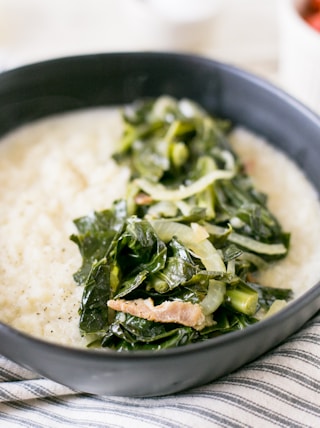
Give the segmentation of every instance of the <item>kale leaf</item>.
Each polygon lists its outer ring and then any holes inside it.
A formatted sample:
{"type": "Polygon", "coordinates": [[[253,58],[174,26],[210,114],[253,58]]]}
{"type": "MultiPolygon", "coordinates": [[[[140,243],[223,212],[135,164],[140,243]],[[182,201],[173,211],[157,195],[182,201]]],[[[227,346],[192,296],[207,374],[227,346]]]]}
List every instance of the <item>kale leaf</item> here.
{"type": "Polygon", "coordinates": [[[261,311],[266,315],[276,301],[289,301],[292,297],[292,290],[274,288],[255,283],[254,273],[264,269],[268,264],[286,256],[289,249],[290,237],[267,207],[267,196],[256,189],[241,162],[230,146],[228,136],[231,125],[228,121],[213,117],[194,102],[165,96],[157,99],[139,100],[126,107],[123,112],[124,131],[116,153],[112,156],[118,164],[128,166],[131,172],[126,199],[115,201],[109,209],[73,220],[78,232],[69,238],[78,245],[83,264],[74,275],[75,282],[84,288],[79,312],[81,332],[91,340],[89,346],[108,348],[118,351],[157,350],[189,344],[250,326],[258,321],[261,311]],[[151,300],[156,308],[159,304],[181,302],[201,309],[206,322],[199,328],[178,322],[161,322],[145,316],[137,316],[129,312],[115,311],[108,306],[109,301],[139,302],[151,300]]]}

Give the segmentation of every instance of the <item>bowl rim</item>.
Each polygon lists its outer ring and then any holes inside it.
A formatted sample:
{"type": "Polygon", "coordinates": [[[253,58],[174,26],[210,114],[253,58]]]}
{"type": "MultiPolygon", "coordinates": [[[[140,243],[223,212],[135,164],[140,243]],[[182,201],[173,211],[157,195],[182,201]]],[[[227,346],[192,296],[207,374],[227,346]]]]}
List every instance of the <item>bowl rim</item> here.
{"type": "Polygon", "coordinates": [[[167,59],[185,60],[189,62],[201,63],[209,65],[212,64],[217,68],[235,76],[239,77],[245,81],[250,81],[256,86],[265,89],[274,96],[282,100],[296,109],[301,110],[304,115],[307,115],[310,120],[314,121],[318,121],[320,117],[320,113],[316,112],[305,104],[294,95],[290,94],[278,84],[269,80],[265,77],[237,65],[201,54],[173,51],[132,51],[110,52],[100,52],[76,55],[67,55],[15,66],[0,73],[0,79],[14,73],[20,73],[27,72],[37,67],[46,67],[64,62],[68,63],[102,58],[130,58],[147,59],[158,58],[162,60],[167,59]]]}

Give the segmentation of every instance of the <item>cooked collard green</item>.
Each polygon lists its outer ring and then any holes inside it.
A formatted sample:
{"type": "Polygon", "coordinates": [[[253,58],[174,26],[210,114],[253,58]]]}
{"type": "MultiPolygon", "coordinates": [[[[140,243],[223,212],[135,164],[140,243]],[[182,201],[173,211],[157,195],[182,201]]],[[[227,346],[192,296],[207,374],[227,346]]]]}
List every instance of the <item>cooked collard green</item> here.
{"type": "Polygon", "coordinates": [[[123,109],[124,131],[114,158],[117,163],[130,168],[131,174],[125,198],[115,201],[110,209],[93,213],[73,221],[79,232],[70,237],[78,245],[82,258],[82,265],[74,275],[75,281],[84,288],[80,311],[80,330],[90,341],[90,346],[110,348],[119,351],[142,350],[158,350],[201,341],[235,330],[242,329],[264,317],[275,302],[288,301],[292,296],[291,290],[273,288],[271,284],[257,284],[256,273],[287,255],[290,237],[267,207],[267,197],[255,188],[242,163],[230,146],[228,139],[231,124],[227,121],[212,117],[194,102],[164,96],[157,99],[137,101],[123,109]],[[200,325],[184,319],[183,313],[172,319],[172,310],[182,311],[195,308],[202,318],[200,325]],[[161,312],[166,307],[171,313],[161,312]]]}

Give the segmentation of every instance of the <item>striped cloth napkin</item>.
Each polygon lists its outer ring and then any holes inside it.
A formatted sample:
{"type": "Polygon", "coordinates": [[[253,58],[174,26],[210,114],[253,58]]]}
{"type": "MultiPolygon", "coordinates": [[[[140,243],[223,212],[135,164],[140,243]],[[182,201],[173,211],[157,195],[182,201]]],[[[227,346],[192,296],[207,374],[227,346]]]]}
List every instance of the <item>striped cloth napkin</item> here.
{"type": "Polygon", "coordinates": [[[4,358],[0,358],[0,427],[46,427],[131,427],[145,428],[158,427],[174,428],[193,427],[221,427],[234,428],[255,427],[259,428],[276,427],[288,427],[292,428],[309,427],[316,428],[320,427],[320,312],[297,333],[292,336],[283,344],[254,362],[231,374],[208,385],[170,396],[153,398],[133,398],[80,394],[22,368],[4,358]]]}

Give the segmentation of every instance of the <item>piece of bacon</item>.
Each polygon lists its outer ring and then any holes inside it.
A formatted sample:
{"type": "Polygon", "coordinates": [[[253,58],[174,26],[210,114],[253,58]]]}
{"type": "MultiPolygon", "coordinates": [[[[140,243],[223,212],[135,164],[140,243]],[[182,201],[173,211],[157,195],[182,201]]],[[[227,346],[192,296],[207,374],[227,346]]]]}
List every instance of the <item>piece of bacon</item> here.
{"type": "Polygon", "coordinates": [[[153,300],[150,298],[146,299],[138,298],[140,299],[128,300],[123,299],[113,300],[109,300],[107,304],[112,309],[145,319],[151,321],[166,323],[176,323],[191,327],[197,330],[200,330],[206,326],[214,324],[213,323],[212,317],[208,317],[203,314],[200,304],[192,304],[191,302],[173,301],[166,301],[159,305],[155,306],[153,300]]]}
{"type": "Polygon", "coordinates": [[[151,204],[153,200],[152,197],[144,193],[141,192],[137,194],[135,198],[135,201],[137,205],[147,205],[151,204]]]}

